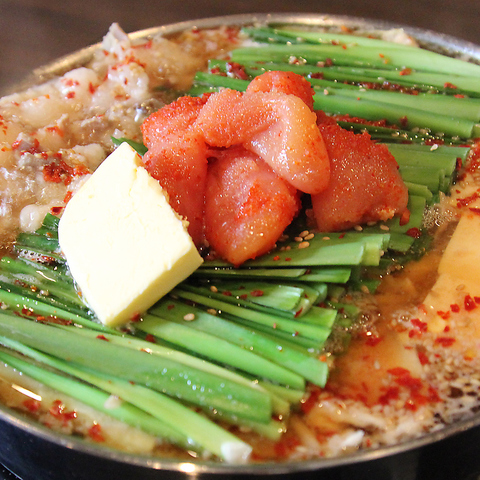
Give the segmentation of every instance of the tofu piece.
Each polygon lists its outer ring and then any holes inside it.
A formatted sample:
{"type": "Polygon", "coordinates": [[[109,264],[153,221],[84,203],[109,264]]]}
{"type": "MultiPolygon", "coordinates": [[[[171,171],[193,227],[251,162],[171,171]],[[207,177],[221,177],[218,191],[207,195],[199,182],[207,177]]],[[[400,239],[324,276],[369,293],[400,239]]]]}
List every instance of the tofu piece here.
{"type": "Polygon", "coordinates": [[[478,241],[480,232],[480,215],[472,213],[464,213],[461,218],[443,255],[439,267],[439,274],[447,273],[461,278],[465,281],[480,285],[480,245],[478,241]]]}
{"type": "MultiPolygon", "coordinates": [[[[473,213],[464,213],[461,217],[457,226],[444,252],[438,268],[439,277],[424,301],[424,306],[429,314],[429,330],[440,334],[449,323],[435,313],[439,311],[449,311],[452,304],[463,306],[466,294],[472,297],[480,297],[480,245],[478,241],[480,234],[480,216],[473,213]]],[[[480,329],[479,316],[476,309],[474,312],[466,312],[470,324],[477,323],[480,329]]],[[[462,336],[464,332],[456,332],[457,337],[462,336]]],[[[473,335],[470,330],[469,335],[473,335]]]]}
{"type": "Polygon", "coordinates": [[[127,143],[123,143],[106,159],[67,204],[59,224],[59,242],[72,274],[78,285],[84,298],[102,323],[113,327],[127,322],[137,314],[141,314],[193,272],[203,261],[187,231],[187,225],[169,205],[168,198],[160,185],[143,167],[141,158],[127,143]]]}

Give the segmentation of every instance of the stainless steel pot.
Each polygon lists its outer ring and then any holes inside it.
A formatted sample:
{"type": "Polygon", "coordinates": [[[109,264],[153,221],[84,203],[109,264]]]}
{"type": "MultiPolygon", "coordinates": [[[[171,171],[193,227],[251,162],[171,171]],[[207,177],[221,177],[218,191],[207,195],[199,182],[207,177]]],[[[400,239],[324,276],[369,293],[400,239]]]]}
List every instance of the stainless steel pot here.
{"type": "MultiPolygon", "coordinates": [[[[204,462],[188,462],[126,454],[55,433],[0,405],[0,462],[24,480],[121,480],[219,479],[294,478],[300,479],[407,480],[478,480],[480,476],[480,414],[419,438],[393,446],[363,451],[333,459],[317,459],[301,462],[277,463],[237,466],[204,462]]],[[[313,14],[273,14],[269,15],[241,15],[211,18],[159,27],[132,33],[133,38],[147,37],[158,33],[169,35],[194,26],[201,28],[215,27],[221,25],[238,25],[256,22],[299,24],[326,26],[344,25],[350,27],[383,29],[400,26],[389,23],[348,17],[313,14]]],[[[455,55],[480,63],[480,46],[438,33],[401,26],[428,48],[455,55]]],[[[17,89],[41,82],[87,62],[98,45],[93,45],[36,70],[17,89]]],[[[9,475],[0,471],[0,479],[9,475]]]]}

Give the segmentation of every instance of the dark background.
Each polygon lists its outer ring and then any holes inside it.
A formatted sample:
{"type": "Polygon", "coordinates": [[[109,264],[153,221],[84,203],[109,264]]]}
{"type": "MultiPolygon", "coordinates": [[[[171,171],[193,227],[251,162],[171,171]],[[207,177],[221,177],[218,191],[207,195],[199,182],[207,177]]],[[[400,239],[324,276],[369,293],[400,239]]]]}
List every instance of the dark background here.
{"type": "Polygon", "coordinates": [[[4,91],[24,77],[29,71],[58,57],[101,40],[112,22],[117,22],[128,32],[189,19],[231,14],[279,12],[308,12],[357,16],[385,20],[407,25],[424,28],[451,35],[480,45],[480,0],[311,0],[167,0],[78,0],[0,0],[0,91],[4,91]]]}

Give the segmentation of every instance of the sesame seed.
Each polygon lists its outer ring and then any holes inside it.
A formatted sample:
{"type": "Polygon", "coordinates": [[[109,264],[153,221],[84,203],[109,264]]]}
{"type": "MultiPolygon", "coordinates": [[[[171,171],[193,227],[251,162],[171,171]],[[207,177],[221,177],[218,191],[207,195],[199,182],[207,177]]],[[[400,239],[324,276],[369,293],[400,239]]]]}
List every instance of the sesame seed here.
{"type": "Polygon", "coordinates": [[[210,291],[214,293],[218,293],[218,289],[217,287],[212,285],[210,288],[210,291]]]}
{"type": "Polygon", "coordinates": [[[301,249],[308,248],[310,245],[311,244],[307,241],[301,241],[303,242],[299,243],[298,248],[301,249]]]}
{"type": "Polygon", "coordinates": [[[193,313],[189,313],[187,314],[182,318],[186,321],[191,321],[195,320],[195,314],[193,313]]]}
{"type": "Polygon", "coordinates": [[[354,228],[356,231],[363,231],[363,227],[360,225],[355,225],[354,228]]]}
{"type": "Polygon", "coordinates": [[[385,231],[389,231],[389,227],[386,225],[382,224],[381,226],[380,224],[380,229],[385,231]]]}
{"type": "Polygon", "coordinates": [[[370,293],[369,289],[366,285],[362,285],[361,287],[361,291],[364,293],[368,294],[370,293]]]}
{"type": "Polygon", "coordinates": [[[309,240],[313,239],[315,235],[313,234],[315,233],[310,233],[304,237],[305,240],[309,240]]]}

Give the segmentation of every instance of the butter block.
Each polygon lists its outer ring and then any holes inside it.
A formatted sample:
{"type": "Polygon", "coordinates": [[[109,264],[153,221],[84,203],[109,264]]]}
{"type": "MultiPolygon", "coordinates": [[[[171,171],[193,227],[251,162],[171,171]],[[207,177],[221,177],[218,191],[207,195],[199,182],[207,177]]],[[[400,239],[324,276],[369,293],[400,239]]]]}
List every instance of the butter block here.
{"type": "Polygon", "coordinates": [[[169,205],[167,196],[157,181],[146,171],[138,154],[127,144],[123,143],[104,161],[68,203],[59,223],[59,242],[72,274],[78,285],[84,298],[102,323],[111,326],[117,326],[142,313],[193,272],[202,263],[202,259],[186,229],[187,225],[169,205]]]}

